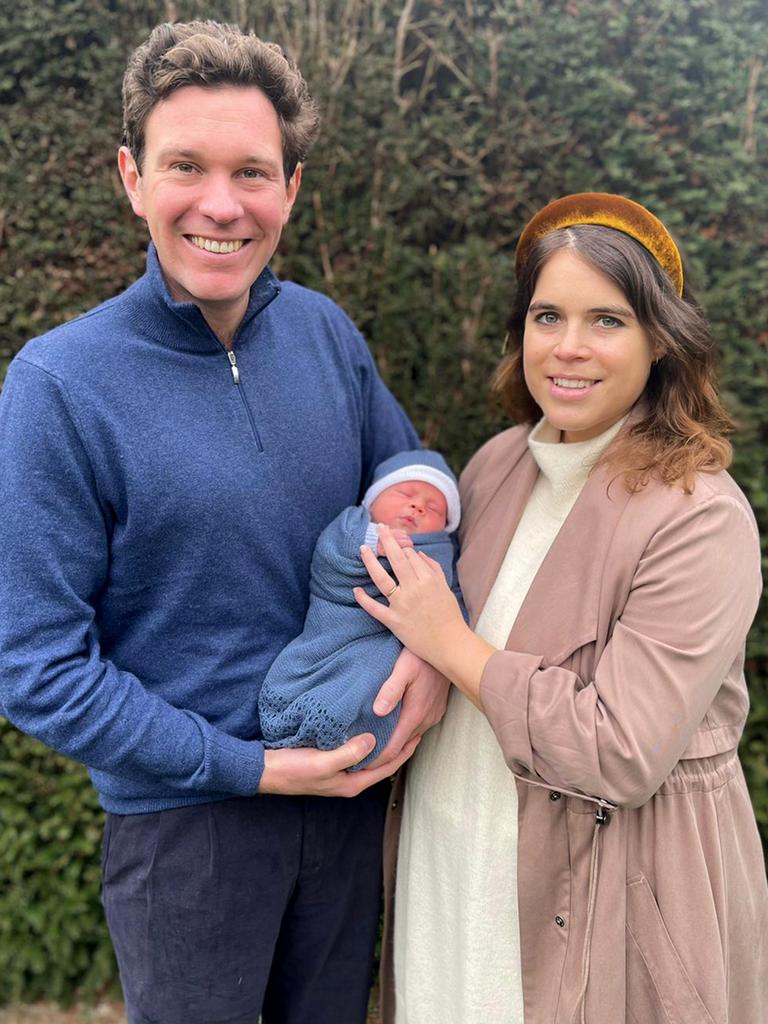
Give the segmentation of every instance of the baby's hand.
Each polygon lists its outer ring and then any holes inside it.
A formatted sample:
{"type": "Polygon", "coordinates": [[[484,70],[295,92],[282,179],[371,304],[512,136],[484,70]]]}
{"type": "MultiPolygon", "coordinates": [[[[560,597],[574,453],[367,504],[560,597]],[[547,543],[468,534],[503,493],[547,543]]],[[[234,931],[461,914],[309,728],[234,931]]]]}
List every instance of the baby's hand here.
{"type": "MultiPolygon", "coordinates": [[[[406,531],[401,529],[390,529],[390,533],[392,537],[401,548],[413,548],[414,544],[412,539],[406,531]]],[[[377,545],[377,553],[380,557],[385,555],[380,539],[377,545]]]]}

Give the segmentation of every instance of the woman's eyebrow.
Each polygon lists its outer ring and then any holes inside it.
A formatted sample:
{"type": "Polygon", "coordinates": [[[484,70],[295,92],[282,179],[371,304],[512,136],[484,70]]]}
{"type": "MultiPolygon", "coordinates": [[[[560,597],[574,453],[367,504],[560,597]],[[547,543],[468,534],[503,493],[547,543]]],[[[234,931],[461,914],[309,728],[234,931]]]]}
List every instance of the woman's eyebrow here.
{"type": "Polygon", "coordinates": [[[589,309],[588,312],[594,314],[606,314],[614,316],[620,316],[626,318],[634,318],[635,316],[634,312],[629,308],[618,306],[603,306],[599,307],[594,307],[589,309]]]}
{"type": "Polygon", "coordinates": [[[542,300],[536,300],[538,301],[531,302],[528,308],[529,313],[544,309],[549,310],[547,311],[554,310],[559,311],[560,307],[554,303],[549,303],[542,300]]]}

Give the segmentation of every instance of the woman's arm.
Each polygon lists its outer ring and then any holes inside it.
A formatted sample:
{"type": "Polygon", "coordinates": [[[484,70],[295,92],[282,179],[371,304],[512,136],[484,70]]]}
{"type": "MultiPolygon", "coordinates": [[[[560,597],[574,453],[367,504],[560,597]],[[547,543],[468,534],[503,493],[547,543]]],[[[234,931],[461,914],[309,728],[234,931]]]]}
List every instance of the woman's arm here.
{"type": "Polygon", "coordinates": [[[629,596],[591,680],[558,666],[542,667],[542,657],[510,651],[494,651],[459,625],[458,617],[429,567],[392,562],[396,574],[401,567],[404,574],[387,610],[381,606],[382,620],[420,655],[436,664],[488,717],[506,758],[554,786],[576,790],[631,807],[645,802],[657,789],[682,754],[730,671],[739,671],[741,653],[760,593],[759,540],[747,511],[734,497],[719,495],[690,508],[654,534],[637,567],[629,596]]]}
{"type": "Polygon", "coordinates": [[[756,609],[761,587],[759,539],[746,509],[731,497],[718,496],[683,513],[653,535],[637,566],[628,598],[590,681],[557,666],[542,668],[539,658],[502,651],[488,664],[482,685],[483,708],[507,757],[549,782],[560,783],[629,807],[644,804],[657,790],[682,755],[730,673],[735,684],[741,673],[744,643],[756,609]]]}

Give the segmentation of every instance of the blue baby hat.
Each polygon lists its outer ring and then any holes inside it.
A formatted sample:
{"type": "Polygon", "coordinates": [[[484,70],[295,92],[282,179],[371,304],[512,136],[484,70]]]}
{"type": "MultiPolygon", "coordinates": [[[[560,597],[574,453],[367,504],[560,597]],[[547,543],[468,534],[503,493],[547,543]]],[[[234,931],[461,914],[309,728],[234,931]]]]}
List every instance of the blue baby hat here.
{"type": "Polygon", "coordinates": [[[418,480],[435,486],[445,496],[447,507],[447,519],[446,532],[453,532],[459,525],[461,513],[459,493],[456,478],[442,455],[434,451],[422,449],[399,453],[380,463],[375,470],[373,481],[363,497],[362,505],[368,509],[379,494],[385,489],[397,483],[412,480],[418,480]]]}

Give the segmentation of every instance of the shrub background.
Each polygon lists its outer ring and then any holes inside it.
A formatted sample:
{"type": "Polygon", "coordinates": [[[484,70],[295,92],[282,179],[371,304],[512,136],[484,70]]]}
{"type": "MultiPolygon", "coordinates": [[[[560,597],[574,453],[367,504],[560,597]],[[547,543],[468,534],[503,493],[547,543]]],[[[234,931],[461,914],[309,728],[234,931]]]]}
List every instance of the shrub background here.
{"type": "MultiPolygon", "coordinates": [[[[337,0],[167,2],[122,0],[0,0],[6,27],[0,38],[0,294],[0,375],[26,339],[120,291],[142,271],[146,234],[129,209],[114,167],[120,132],[120,83],[126,57],[157,21],[209,17],[232,21],[282,43],[297,60],[324,110],[323,136],[306,166],[303,188],[274,266],[278,273],[331,294],[364,330],[384,376],[412,417],[426,444],[443,449],[456,469],[504,422],[485,400],[488,376],[497,359],[511,286],[513,245],[523,223],[544,201],[581,189],[624,192],[653,209],[678,234],[721,346],[725,395],[740,424],[733,469],[768,536],[768,321],[768,102],[768,12],[763,0],[337,0]]],[[[83,771],[0,722],[0,1000],[71,996],[76,988],[95,991],[115,978],[98,898],[98,854],[101,814],[83,771]]],[[[750,639],[747,665],[754,708],[741,750],[761,829],[768,838],[768,626],[764,605],[750,639]]]]}

